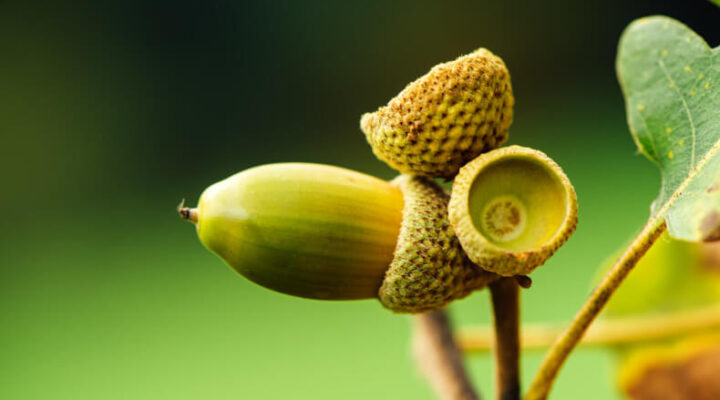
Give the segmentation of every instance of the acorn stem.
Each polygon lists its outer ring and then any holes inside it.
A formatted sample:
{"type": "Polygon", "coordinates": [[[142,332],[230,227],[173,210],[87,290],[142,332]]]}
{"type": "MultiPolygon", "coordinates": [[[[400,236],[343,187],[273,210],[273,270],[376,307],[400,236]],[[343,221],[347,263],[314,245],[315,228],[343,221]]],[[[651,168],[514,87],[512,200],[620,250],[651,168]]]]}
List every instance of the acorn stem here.
{"type": "Polygon", "coordinates": [[[525,275],[515,275],[514,277],[519,286],[524,289],[529,289],[532,285],[532,280],[529,276],[525,275]]]}
{"type": "Polygon", "coordinates": [[[574,348],[580,341],[590,325],[601,311],[611,296],[642,257],[667,227],[664,218],[664,212],[659,212],[655,217],[651,219],[636,237],[628,248],[618,260],[589,297],[575,316],[570,325],[555,342],[546,355],[524,399],[529,400],[542,400],[546,399],[554,381],[565,361],[574,348]]]}
{"type": "Polygon", "coordinates": [[[198,213],[196,208],[185,207],[185,200],[184,198],[178,206],[177,210],[180,216],[184,219],[189,221],[193,223],[198,223],[198,213]]]}
{"type": "MultiPolygon", "coordinates": [[[[711,330],[720,327],[720,304],[698,309],[659,314],[641,317],[628,317],[616,318],[599,321],[590,328],[582,339],[579,345],[596,347],[603,346],[614,346],[663,340],[711,330]]],[[[534,350],[546,348],[552,345],[563,332],[563,326],[545,324],[533,324],[525,326],[522,332],[522,348],[528,350],[534,350]]],[[[464,328],[457,336],[457,341],[461,349],[465,352],[483,352],[491,349],[493,341],[493,330],[489,327],[464,328]]]]}
{"type": "Polygon", "coordinates": [[[462,354],[454,339],[449,319],[444,309],[422,314],[416,314],[413,318],[413,353],[418,367],[429,381],[440,398],[444,400],[476,400],[480,398],[475,390],[462,361],[462,354]]]}
{"type": "Polygon", "coordinates": [[[495,364],[496,400],[520,400],[520,392],[519,354],[520,350],[519,331],[519,286],[514,276],[500,279],[490,284],[490,290],[493,309],[493,317],[494,335],[493,346],[495,364]]]}

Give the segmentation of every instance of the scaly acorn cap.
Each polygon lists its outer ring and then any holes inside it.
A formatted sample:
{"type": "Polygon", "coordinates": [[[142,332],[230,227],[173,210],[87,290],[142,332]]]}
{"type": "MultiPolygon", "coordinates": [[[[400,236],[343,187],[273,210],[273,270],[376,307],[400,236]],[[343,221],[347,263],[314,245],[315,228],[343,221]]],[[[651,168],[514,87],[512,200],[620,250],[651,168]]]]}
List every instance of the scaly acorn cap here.
{"type": "Polygon", "coordinates": [[[484,287],[498,277],[473,265],[461,249],[447,216],[448,195],[438,184],[427,178],[401,175],[392,182],[402,190],[404,197],[403,220],[394,256],[379,292],[379,299],[385,307],[395,312],[416,313],[440,309],[452,301],[466,296],[473,291],[484,287]]]}
{"type": "Polygon", "coordinates": [[[411,83],[385,106],[372,113],[364,114],[361,119],[361,128],[375,155],[393,168],[403,173],[431,177],[451,178],[456,175],[460,167],[480,154],[498,147],[507,140],[509,127],[512,121],[514,100],[510,80],[510,75],[503,61],[486,49],[482,48],[455,60],[435,66],[425,75],[411,83]]]}
{"type": "Polygon", "coordinates": [[[195,222],[200,241],[239,273],[257,284],[279,292],[307,298],[340,300],[375,298],[394,253],[402,217],[403,199],[401,190],[390,183],[368,175],[345,169],[326,165],[298,163],[285,163],[259,166],[236,174],[207,188],[201,196],[197,209],[179,208],[182,217],[195,222]]]}
{"type": "Polygon", "coordinates": [[[449,208],[449,218],[461,244],[470,259],[483,269],[505,276],[526,275],[543,263],[572,235],[577,223],[577,199],[573,186],[560,167],[542,152],[519,146],[509,146],[481,155],[463,167],[454,181],[449,208]]]}

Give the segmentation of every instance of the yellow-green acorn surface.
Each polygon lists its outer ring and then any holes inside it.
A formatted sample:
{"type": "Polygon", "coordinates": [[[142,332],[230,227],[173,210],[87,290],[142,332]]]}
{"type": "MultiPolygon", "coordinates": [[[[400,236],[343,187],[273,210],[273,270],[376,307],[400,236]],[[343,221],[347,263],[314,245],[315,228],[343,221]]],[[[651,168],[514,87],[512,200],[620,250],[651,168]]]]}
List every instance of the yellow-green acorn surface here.
{"type": "Polygon", "coordinates": [[[483,269],[505,276],[526,275],[543,263],[572,235],[577,223],[577,201],[574,188],[560,167],[542,152],[519,146],[510,146],[485,153],[463,167],[454,181],[449,208],[449,218],[463,248],[471,260],[483,269]]]}
{"type": "Polygon", "coordinates": [[[440,309],[456,299],[464,297],[473,291],[484,287],[498,276],[478,268],[471,263],[460,247],[447,216],[448,195],[439,185],[427,178],[402,175],[392,182],[403,190],[405,202],[402,225],[394,257],[379,293],[380,300],[384,306],[396,312],[410,312],[414,313],[440,309]]]}
{"type": "Polygon", "coordinates": [[[428,73],[410,84],[385,106],[372,113],[364,114],[361,119],[361,127],[376,156],[400,172],[422,176],[451,178],[457,173],[460,167],[480,154],[500,146],[508,138],[508,129],[512,121],[514,100],[510,80],[510,75],[503,61],[486,49],[482,48],[453,61],[437,65],[428,73]]]}
{"type": "Polygon", "coordinates": [[[287,163],[261,166],[243,171],[207,188],[201,196],[197,209],[181,209],[185,217],[196,222],[198,236],[204,245],[223,259],[235,270],[252,281],[273,290],[302,297],[322,299],[358,299],[375,297],[393,256],[401,221],[403,199],[401,190],[387,182],[367,175],[336,167],[314,164],[287,163]]]}
{"type": "Polygon", "coordinates": [[[211,186],[202,194],[197,209],[179,207],[180,215],[196,224],[198,236],[203,244],[248,279],[273,290],[302,297],[333,300],[379,298],[384,306],[396,312],[420,312],[442,308],[450,302],[484,286],[497,277],[472,265],[462,251],[447,218],[448,194],[432,180],[418,177],[402,176],[391,182],[341,168],[316,164],[287,163],[261,166],[241,172],[211,186]]]}

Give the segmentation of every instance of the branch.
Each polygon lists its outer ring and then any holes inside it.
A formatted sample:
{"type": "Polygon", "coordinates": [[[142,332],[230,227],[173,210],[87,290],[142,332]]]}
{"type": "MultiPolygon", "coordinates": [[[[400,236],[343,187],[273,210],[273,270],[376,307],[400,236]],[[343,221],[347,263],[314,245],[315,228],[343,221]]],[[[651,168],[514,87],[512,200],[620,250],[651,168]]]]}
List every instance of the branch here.
{"type": "Polygon", "coordinates": [[[413,352],[418,366],[421,371],[430,382],[435,391],[442,400],[476,400],[480,398],[473,387],[462,361],[462,354],[454,340],[451,326],[445,310],[440,310],[414,316],[413,352]]]}
{"type": "Polygon", "coordinates": [[[520,400],[519,353],[519,294],[518,283],[514,277],[498,279],[490,285],[494,320],[494,350],[496,373],[496,400],[520,400]]]}
{"type": "Polygon", "coordinates": [[[666,228],[664,219],[656,217],[651,219],[608,273],[587,300],[563,334],[553,345],[546,356],[524,400],[542,400],[546,399],[554,381],[558,374],[560,369],[571,352],[579,342],[586,331],[595,318],[600,312],[610,297],[641,258],[666,228]]]}
{"type": "MultiPolygon", "coordinates": [[[[579,344],[585,346],[614,346],[653,341],[657,341],[710,330],[720,328],[720,303],[711,306],[690,310],[662,313],[639,317],[627,317],[608,319],[599,321],[591,326],[579,344]]],[[[545,324],[525,325],[522,334],[522,349],[533,350],[546,348],[554,343],[564,330],[560,326],[545,324]]],[[[481,352],[491,350],[493,343],[493,332],[491,327],[477,327],[464,329],[457,337],[458,344],[464,352],[481,352]]]]}

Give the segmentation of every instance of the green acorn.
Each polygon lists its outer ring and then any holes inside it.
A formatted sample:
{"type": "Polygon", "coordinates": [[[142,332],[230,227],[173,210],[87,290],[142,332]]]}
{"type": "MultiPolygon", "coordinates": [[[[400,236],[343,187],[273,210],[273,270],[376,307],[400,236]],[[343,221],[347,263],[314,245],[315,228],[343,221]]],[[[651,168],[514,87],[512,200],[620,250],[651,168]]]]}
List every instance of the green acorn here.
{"type": "Polygon", "coordinates": [[[217,254],[239,273],[258,284],[277,291],[303,297],[321,299],[355,299],[375,297],[393,255],[400,224],[403,204],[402,191],[390,184],[377,178],[340,168],[314,164],[288,163],[255,167],[236,174],[207,188],[201,196],[197,209],[184,211],[196,225],[199,238],[206,247],[217,254]]]}
{"type": "Polygon", "coordinates": [[[486,49],[482,48],[453,61],[437,65],[427,74],[411,83],[385,106],[372,113],[364,114],[361,119],[361,127],[376,156],[393,168],[403,173],[422,176],[451,178],[456,175],[460,167],[480,154],[498,147],[507,139],[509,126],[512,122],[514,101],[510,80],[510,75],[503,61],[486,49]]]}
{"type": "Polygon", "coordinates": [[[559,166],[542,152],[519,146],[509,146],[481,155],[461,169],[454,182],[449,207],[449,218],[463,248],[471,260],[483,269],[505,276],[525,275],[546,261],[572,234],[577,224],[577,201],[574,188],[559,166]]]}
{"type": "Polygon", "coordinates": [[[180,207],[180,216],[195,223],[200,241],[243,276],[272,290],[301,297],[334,300],[379,298],[386,307],[398,312],[415,312],[438,308],[491,280],[493,276],[465,263],[444,211],[447,197],[435,183],[403,178],[391,183],[360,173],[336,167],[314,164],[286,163],[261,166],[241,172],[211,186],[203,193],[196,209],[180,207]]]}

